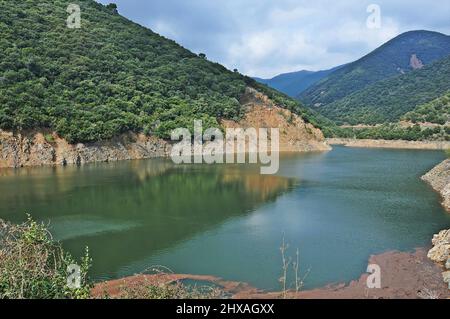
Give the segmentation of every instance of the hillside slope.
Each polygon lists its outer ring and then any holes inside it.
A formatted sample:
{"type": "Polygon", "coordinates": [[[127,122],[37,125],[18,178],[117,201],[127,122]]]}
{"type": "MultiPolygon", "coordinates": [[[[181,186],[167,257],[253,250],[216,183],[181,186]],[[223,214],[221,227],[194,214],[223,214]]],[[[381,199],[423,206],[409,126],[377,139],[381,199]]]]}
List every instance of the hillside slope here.
{"type": "Polygon", "coordinates": [[[281,74],[269,79],[254,78],[259,82],[267,85],[286,94],[291,97],[295,98],[305,91],[308,88],[341,67],[341,66],[335,68],[327,70],[319,71],[306,71],[306,70],[295,72],[281,74]]]}
{"type": "MultiPolygon", "coordinates": [[[[48,129],[25,130],[19,133],[5,132],[0,129],[0,168],[51,165],[75,164],[79,165],[94,162],[111,162],[120,160],[141,159],[168,156],[172,148],[172,143],[153,136],[130,132],[121,134],[111,139],[96,142],[71,144],[65,139],[48,129]]],[[[220,119],[220,125],[225,128],[246,127],[261,128],[279,128],[280,136],[279,143],[280,151],[294,152],[325,151],[330,149],[324,138],[323,133],[311,124],[306,122],[300,117],[288,110],[279,107],[265,95],[254,89],[247,88],[241,100],[242,107],[245,111],[244,115],[239,121],[220,119]]]]}
{"type": "MultiPolygon", "coordinates": [[[[205,127],[218,125],[221,119],[239,120],[246,114],[240,100],[247,87],[252,87],[267,95],[276,105],[306,116],[304,109],[294,100],[236,72],[232,72],[217,63],[211,63],[202,55],[198,56],[165,38],[120,16],[115,10],[91,0],[79,0],[82,20],[80,29],[71,29],[66,26],[68,2],[60,0],[30,0],[29,1],[0,1],[0,129],[8,131],[25,131],[40,128],[47,128],[70,143],[107,140],[128,132],[151,134],[164,138],[168,137],[171,130],[177,127],[191,127],[194,119],[202,119],[205,127]]],[[[314,117],[305,120],[314,122],[314,117]]]]}
{"type": "Polygon", "coordinates": [[[320,113],[335,121],[339,124],[374,124],[386,122],[396,122],[406,113],[413,110],[417,107],[445,94],[450,88],[450,55],[448,57],[433,63],[420,69],[410,72],[404,75],[398,75],[389,79],[372,84],[361,90],[347,96],[335,102],[326,105],[319,108],[320,113]]]}
{"type": "Polygon", "coordinates": [[[417,107],[412,111],[407,113],[403,118],[404,120],[413,122],[414,123],[430,123],[443,125],[450,123],[450,91],[444,95],[428,103],[421,105],[417,107]]]}
{"type": "Polygon", "coordinates": [[[396,75],[407,73],[450,55],[450,36],[435,32],[427,31],[409,31],[398,36],[362,58],[339,69],[314,85],[301,94],[300,100],[311,106],[323,106],[339,100],[351,94],[363,89],[369,85],[396,75]]]}

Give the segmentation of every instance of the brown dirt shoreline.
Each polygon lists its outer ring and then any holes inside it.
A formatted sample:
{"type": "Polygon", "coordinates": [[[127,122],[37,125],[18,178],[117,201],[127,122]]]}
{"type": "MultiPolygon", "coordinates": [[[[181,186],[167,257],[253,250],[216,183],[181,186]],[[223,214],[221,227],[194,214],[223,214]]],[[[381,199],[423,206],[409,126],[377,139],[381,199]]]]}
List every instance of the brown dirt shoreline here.
{"type": "MultiPolygon", "coordinates": [[[[434,263],[427,258],[427,249],[421,248],[413,252],[404,252],[392,251],[369,257],[368,264],[378,264],[381,269],[381,289],[367,289],[366,281],[369,274],[363,274],[359,279],[346,284],[337,284],[317,289],[298,292],[289,292],[286,298],[293,299],[436,299],[450,299],[450,291],[447,286],[442,280],[442,266],[434,263]]],[[[101,298],[107,295],[113,298],[120,298],[121,292],[124,287],[130,287],[138,285],[158,285],[187,279],[213,283],[218,286],[233,299],[275,299],[283,297],[281,292],[268,292],[260,290],[246,283],[240,282],[228,281],[212,276],[205,276],[182,274],[158,274],[154,275],[136,275],[131,277],[99,283],[92,290],[92,298],[101,298]]]]}
{"type": "Polygon", "coordinates": [[[435,150],[443,150],[450,149],[450,142],[442,141],[417,141],[395,140],[384,140],[362,139],[356,139],[334,138],[329,138],[325,140],[331,145],[342,145],[347,147],[362,148],[378,148],[401,149],[412,149],[435,150]]]}

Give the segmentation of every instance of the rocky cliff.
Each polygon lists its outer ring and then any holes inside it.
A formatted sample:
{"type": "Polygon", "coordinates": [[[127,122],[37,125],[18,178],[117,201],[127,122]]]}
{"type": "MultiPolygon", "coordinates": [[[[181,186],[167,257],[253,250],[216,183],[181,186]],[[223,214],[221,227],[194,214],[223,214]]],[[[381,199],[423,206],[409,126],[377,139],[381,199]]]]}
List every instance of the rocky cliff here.
{"type": "Polygon", "coordinates": [[[448,230],[444,230],[434,236],[432,241],[433,247],[428,253],[428,256],[431,260],[444,266],[446,270],[442,274],[444,282],[448,284],[450,290],[450,229],[448,230]]]}
{"type": "Polygon", "coordinates": [[[256,129],[263,128],[279,128],[279,144],[281,152],[296,152],[327,151],[332,149],[326,141],[322,132],[309,123],[307,123],[299,116],[286,109],[281,108],[273,103],[267,96],[251,88],[247,88],[245,93],[240,102],[246,110],[245,116],[238,122],[227,120],[222,121],[222,126],[232,128],[234,127],[247,128],[251,127],[256,129]]]}
{"type": "Polygon", "coordinates": [[[123,160],[138,159],[166,156],[170,149],[170,145],[165,141],[152,137],[132,133],[124,134],[112,140],[88,144],[71,144],[54,133],[42,131],[33,131],[16,134],[9,132],[0,131],[0,168],[48,165],[83,164],[91,162],[102,162],[123,160]]]}
{"type": "MultiPolygon", "coordinates": [[[[70,144],[54,132],[47,130],[38,130],[16,133],[0,131],[0,168],[48,165],[83,164],[93,162],[102,162],[160,157],[168,156],[172,147],[170,142],[155,137],[132,133],[123,134],[111,140],[85,144],[70,144]]],[[[324,151],[330,149],[320,130],[307,123],[300,117],[284,109],[277,106],[266,96],[253,89],[248,88],[241,102],[246,111],[246,115],[238,122],[227,120],[220,123],[225,127],[280,128],[280,150],[301,152],[316,151],[324,151]]]]}
{"type": "MultiPolygon", "coordinates": [[[[450,213],[450,159],[447,159],[427,173],[422,179],[428,182],[434,189],[440,193],[443,199],[443,205],[450,213]]],[[[443,279],[448,285],[450,290],[450,230],[444,230],[434,236],[432,241],[433,247],[428,253],[428,257],[435,262],[440,264],[445,267],[446,270],[442,273],[443,279]]]]}
{"type": "Polygon", "coordinates": [[[443,162],[434,168],[432,170],[422,177],[422,179],[430,184],[434,189],[440,193],[443,199],[442,205],[450,212],[450,159],[448,159],[443,162]]]}

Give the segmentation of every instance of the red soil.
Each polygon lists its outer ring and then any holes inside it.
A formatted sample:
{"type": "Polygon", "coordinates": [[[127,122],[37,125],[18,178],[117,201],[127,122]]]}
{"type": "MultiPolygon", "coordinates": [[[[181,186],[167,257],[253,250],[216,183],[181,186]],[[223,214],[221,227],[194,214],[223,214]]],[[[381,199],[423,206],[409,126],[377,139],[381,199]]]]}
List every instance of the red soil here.
{"type": "MultiPolygon", "coordinates": [[[[289,292],[287,297],[293,299],[389,299],[450,298],[450,291],[442,279],[442,267],[431,262],[427,257],[425,249],[418,249],[415,253],[397,252],[389,252],[373,256],[369,260],[369,264],[378,264],[381,269],[381,289],[367,289],[366,281],[369,274],[363,274],[360,279],[347,284],[340,284],[312,290],[297,292],[289,292]]],[[[210,276],[185,275],[177,274],[158,274],[156,275],[139,275],[97,284],[92,291],[92,296],[98,298],[107,295],[114,297],[119,297],[123,287],[131,287],[135,285],[158,285],[187,279],[210,282],[222,287],[224,292],[231,295],[233,299],[253,299],[282,298],[281,292],[265,292],[241,282],[226,281],[216,277],[210,276]]]]}

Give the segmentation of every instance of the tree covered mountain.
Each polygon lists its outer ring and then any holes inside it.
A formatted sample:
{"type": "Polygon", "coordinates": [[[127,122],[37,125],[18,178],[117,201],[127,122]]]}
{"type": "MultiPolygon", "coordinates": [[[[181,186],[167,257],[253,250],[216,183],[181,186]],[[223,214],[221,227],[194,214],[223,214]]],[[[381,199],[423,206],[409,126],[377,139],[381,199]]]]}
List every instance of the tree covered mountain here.
{"type": "Polygon", "coordinates": [[[259,82],[267,85],[294,98],[298,96],[308,88],[322,79],[329,75],[329,74],[342,67],[343,66],[339,66],[328,70],[318,71],[306,71],[306,70],[295,72],[281,74],[274,77],[270,79],[253,78],[259,82]]]}
{"type": "Polygon", "coordinates": [[[300,95],[300,100],[311,106],[321,107],[340,100],[377,82],[397,75],[406,74],[416,69],[419,69],[426,65],[450,55],[450,36],[435,32],[427,31],[409,31],[398,36],[362,58],[339,69],[309,88],[300,95]]]}
{"type": "Polygon", "coordinates": [[[420,105],[427,103],[444,94],[450,89],[450,54],[449,56],[424,67],[410,72],[406,74],[401,74],[379,82],[370,85],[363,89],[334,102],[326,105],[319,108],[320,113],[333,120],[338,124],[375,124],[389,122],[396,122],[401,119],[403,115],[413,110],[420,105]]]}
{"type": "Polygon", "coordinates": [[[127,131],[151,133],[166,138],[172,129],[178,127],[191,127],[193,118],[204,120],[204,126],[218,126],[218,118],[239,119],[244,113],[239,100],[248,85],[269,96],[276,103],[306,117],[307,121],[315,122],[314,114],[302,108],[298,102],[243,75],[228,70],[220,64],[209,62],[204,55],[197,55],[185,49],[176,43],[122,17],[114,6],[104,6],[92,0],[78,0],[81,10],[81,28],[75,30],[66,26],[68,1],[60,0],[29,0],[25,1],[0,1],[0,129],[11,130],[23,130],[43,127],[52,129],[70,142],[87,142],[107,139],[127,131]]]}

